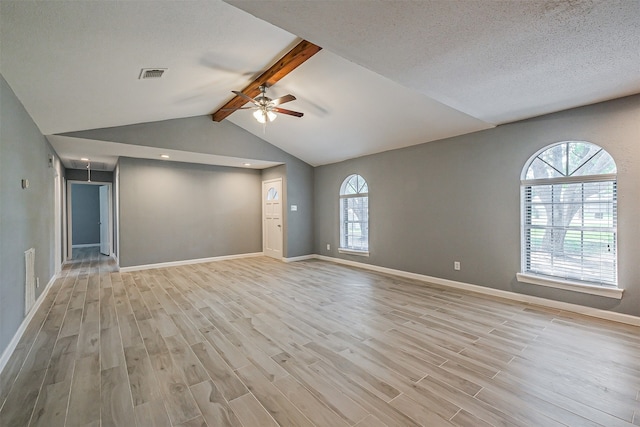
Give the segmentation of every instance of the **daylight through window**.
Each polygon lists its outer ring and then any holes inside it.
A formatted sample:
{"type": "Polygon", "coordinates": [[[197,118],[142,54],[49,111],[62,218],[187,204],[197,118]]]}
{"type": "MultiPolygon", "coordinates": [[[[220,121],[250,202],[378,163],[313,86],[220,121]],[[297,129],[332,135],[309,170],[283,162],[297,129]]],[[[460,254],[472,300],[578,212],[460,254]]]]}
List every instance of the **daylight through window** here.
{"type": "Polygon", "coordinates": [[[529,161],[523,172],[522,185],[522,272],[531,274],[606,286],[617,287],[617,195],[616,166],[614,160],[603,148],[587,142],[571,141],[552,145],[541,151],[529,161]]]}
{"type": "Polygon", "coordinates": [[[340,248],[355,251],[369,252],[369,233],[368,220],[369,216],[368,195],[368,186],[364,178],[357,174],[353,174],[346,178],[343,183],[340,190],[340,248]]]}

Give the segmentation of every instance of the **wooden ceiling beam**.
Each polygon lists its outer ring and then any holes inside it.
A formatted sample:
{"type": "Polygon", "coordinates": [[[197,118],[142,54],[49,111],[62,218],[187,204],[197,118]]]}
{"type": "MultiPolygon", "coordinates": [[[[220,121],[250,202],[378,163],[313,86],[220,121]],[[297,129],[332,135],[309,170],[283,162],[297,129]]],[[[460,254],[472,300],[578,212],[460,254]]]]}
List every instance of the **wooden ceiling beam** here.
{"type": "MultiPolygon", "coordinates": [[[[322,49],[322,48],[308,41],[303,40],[251,83],[240,91],[253,99],[260,93],[259,87],[262,85],[272,86],[281,79],[322,49]]],[[[220,122],[232,113],[229,109],[239,108],[246,104],[247,100],[239,96],[235,96],[218,110],[212,114],[213,121],[220,122]]]]}

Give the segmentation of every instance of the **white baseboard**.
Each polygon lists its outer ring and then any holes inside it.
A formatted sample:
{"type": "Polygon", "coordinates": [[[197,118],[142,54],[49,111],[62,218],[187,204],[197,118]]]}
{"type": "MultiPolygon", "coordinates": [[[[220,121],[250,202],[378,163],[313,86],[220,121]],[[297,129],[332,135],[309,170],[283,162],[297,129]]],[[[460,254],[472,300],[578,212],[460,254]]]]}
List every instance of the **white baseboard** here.
{"type": "Polygon", "coordinates": [[[45,288],[36,301],[29,312],[25,317],[8,345],[4,350],[0,359],[0,374],[1,374],[18,344],[31,320],[32,320],[35,314],[39,309],[46,296],[50,290],[53,284],[59,275],[55,274],[54,275],[47,284],[45,288]]]}
{"type": "Polygon", "coordinates": [[[255,253],[248,253],[214,257],[197,259],[193,259],[169,262],[125,267],[120,267],[119,272],[128,272],[144,270],[170,267],[187,265],[219,261],[237,259],[254,257],[263,256],[263,252],[257,252],[255,253]]]}
{"type": "Polygon", "coordinates": [[[511,300],[551,308],[572,312],[588,316],[617,322],[635,326],[640,326],[640,317],[599,309],[522,294],[490,288],[472,284],[445,279],[409,272],[363,263],[320,255],[314,255],[313,257],[322,260],[356,267],[416,280],[433,284],[511,300]]]}
{"type": "Polygon", "coordinates": [[[100,243],[95,243],[97,244],[80,244],[72,245],[72,248],[80,248],[95,247],[99,247],[100,245],[100,243]]]}
{"type": "Polygon", "coordinates": [[[317,258],[317,255],[313,254],[309,254],[311,255],[306,255],[294,257],[286,258],[283,257],[281,260],[286,263],[288,263],[306,260],[313,259],[317,258]]]}

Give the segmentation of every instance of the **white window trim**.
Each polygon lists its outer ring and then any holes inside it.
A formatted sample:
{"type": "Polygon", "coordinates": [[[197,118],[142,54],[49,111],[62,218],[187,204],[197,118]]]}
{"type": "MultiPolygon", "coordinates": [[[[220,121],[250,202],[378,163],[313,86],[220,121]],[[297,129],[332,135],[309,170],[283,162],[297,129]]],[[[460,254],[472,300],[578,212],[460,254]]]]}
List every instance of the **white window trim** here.
{"type": "Polygon", "coordinates": [[[338,248],[338,252],[340,253],[352,255],[356,255],[360,256],[369,257],[369,251],[365,251],[357,250],[342,248],[338,248]]]}
{"type": "MultiPolygon", "coordinates": [[[[520,204],[521,212],[521,272],[516,274],[517,280],[521,282],[554,288],[618,299],[622,299],[623,289],[618,286],[617,271],[615,275],[616,283],[611,285],[583,282],[578,279],[565,279],[561,277],[542,275],[527,271],[525,267],[526,251],[523,242],[526,222],[525,213],[523,209],[525,197],[525,188],[543,185],[572,184],[581,184],[593,182],[612,182],[617,186],[617,172],[607,174],[579,175],[562,176],[536,179],[526,179],[528,171],[532,164],[542,153],[559,145],[570,143],[584,143],[598,147],[599,151],[582,164],[578,169],[588,162],[596,155],[602,152],[611,157],[609,153],[601,147],[586,141],[563,141],[542,148],[530,158],[521,174],[521,200],[520,204]]],[[[617,245],[617,231],[614,226],[615,241],[617,245]]],[[[618,257],[617,246],[615,250],[617,263],[618,257]]],[[[614,198],[614,205],[618,199],[614,198]]]]}
{"type": "Polygon", "coordinates": [[[549,276],[541,276],[528,273],[517,273],[516,277],[519,282],[559,289],[594,295],[616,299],[622,299],[624,289],[610,286],[602,286],[594,284],[593,285],[574,281],[548,277],[549,276]]]}
{"type": "MultiPolygon", "coordinates": [[[[343,243],[343,231],[342,208],[343,200],[354,198],[369,198],[368,187],[368,183],[360,174],[350,174],[342,183],[339,196],[340,226],[338,240],[339,244],[338,253],[361,256],[368,257],[369,255],[369,250],[368,232],[367,235],[367,250],[355,249],[348,247],[343,247],[339,246],[343,243]],[[367,186],[367,191],[365,192],[349,194],[343,194],[343,188],[352,176],[359,176],[367,186]]],[[[367,215],[367,229],[369,224],[369,219],[367,215]]]]}
{"type": "Polygon", "coordinates": [[[591,175],[579,176],[533,179],[527,180],[525,179],[521,180],[521,185],[525,186],[542,185],[559,184],[582,183],[589,182],[617,181],[617,174],[601,174],[599,175],[591,175]]]}

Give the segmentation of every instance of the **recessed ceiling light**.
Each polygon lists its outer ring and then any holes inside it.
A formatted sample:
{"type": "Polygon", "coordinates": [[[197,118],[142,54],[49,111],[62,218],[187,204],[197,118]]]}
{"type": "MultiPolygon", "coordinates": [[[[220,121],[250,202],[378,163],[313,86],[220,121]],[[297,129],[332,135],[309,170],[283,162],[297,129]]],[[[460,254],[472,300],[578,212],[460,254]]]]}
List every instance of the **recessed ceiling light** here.
{"type": "Polygon", "coordinates": [[[251,163],[246,162],[242,164],[244,165],[242,166],[251,166],[251,163]]]}
{"type": "Polygon", "coordinates": [[[85,157],[84,157],[79,160],[83,161],[89,161],[89,159],[85,157]]]}
{"type": "Polygon", "coordinates": [[[169,159],[170,157],[169,155],[165,154],[161,154],[160,157],[164,159],[169,159]]]}

